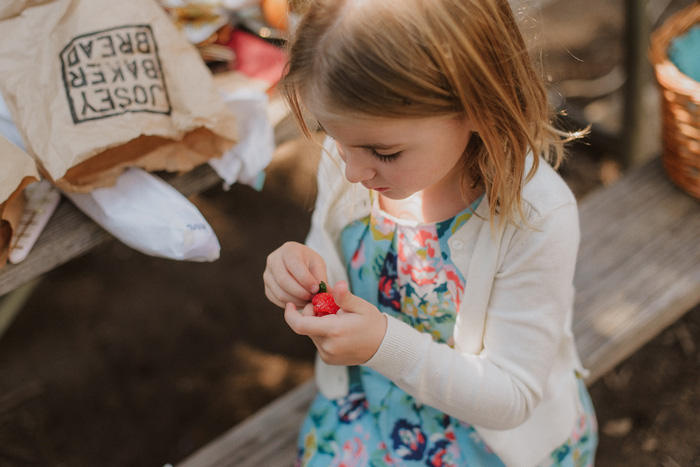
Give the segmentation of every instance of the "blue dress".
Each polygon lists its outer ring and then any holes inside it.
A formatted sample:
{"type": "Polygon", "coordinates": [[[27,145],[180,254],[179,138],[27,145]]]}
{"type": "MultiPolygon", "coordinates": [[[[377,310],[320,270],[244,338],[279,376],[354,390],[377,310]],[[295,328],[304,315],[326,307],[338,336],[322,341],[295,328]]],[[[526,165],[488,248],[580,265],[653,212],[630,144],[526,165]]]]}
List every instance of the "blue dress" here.
{"type": "MultiPolygon", "coordinates": [[[[305,467],[404,466],[504,466],[500,460],[483,441],[473,427],[416,400],[378,372],[362,366],[350,367],[350,393],[341,399],[330,400],[318,393],[307,415],[299,435],[297,465],[305,467]]],[[[429,333],[435,341],[450,344],[455,322],[466,280],[449,258],[448,239],[469,219],[480,200],[447,221],[425,224],[396,219],[381,211],[376,202],[370,215],[348,225],[342,232],[341,241],[351,289],[353,293],[376,305],[381,311],[404,321],[422,332],[429,333]]],[[[572,429],[570,438],[554,452],[544,466],[593,466],[597,437],[596,419],[585,385],[580,383],[581,396],[586,412],[572,429]]]]}

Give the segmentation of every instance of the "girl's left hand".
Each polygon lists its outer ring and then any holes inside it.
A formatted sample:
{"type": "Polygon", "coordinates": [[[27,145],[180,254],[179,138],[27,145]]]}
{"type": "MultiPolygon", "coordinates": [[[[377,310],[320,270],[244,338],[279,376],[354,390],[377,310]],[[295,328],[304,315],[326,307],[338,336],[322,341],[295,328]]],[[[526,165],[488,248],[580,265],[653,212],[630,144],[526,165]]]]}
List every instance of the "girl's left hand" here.
{"type": "Polygon", "coordinates": [[[337,283],[333,289],[334,300],[340,308],[337,314],[318,317],[314,316],[312,303],[307,304],[300,314],[294,304],[288,302],[285,309],[285,320],[295,333],[308,336],[312,339],[322,360],[327,364],[340,365],[360,365],[368,361],[377,351],[384,337],[387,327],[386,317],[372,304],[350,293],[346,282],[342,281],[337,283]]]}

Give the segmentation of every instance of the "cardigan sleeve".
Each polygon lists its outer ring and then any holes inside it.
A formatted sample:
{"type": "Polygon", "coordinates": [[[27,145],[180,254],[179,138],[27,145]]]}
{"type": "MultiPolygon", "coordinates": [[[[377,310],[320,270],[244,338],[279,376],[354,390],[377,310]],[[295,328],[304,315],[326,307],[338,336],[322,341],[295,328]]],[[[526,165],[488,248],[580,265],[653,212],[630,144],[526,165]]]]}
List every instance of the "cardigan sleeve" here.
{"type": "Polygon", "coordinates": [[[332,140],[326,139],[323,144],[322,152],[317,172],[317,195],[311,221],[310,229],[305,240],[305,244],[319,253],[323,254],[327,244],[326,236],[328,235],[325,226],[328,213],[328,206],[332,201],[332,192],[333,184],[329,184],[329,180],[337,176],[332,169],[337,170],[330,155],[332,150],[332,140]]]}
{"type": "MultiPolygon", "coordinates": [[[[495,430],[505,430],[519,425],[527,419],[542,398],[550,371],[557,357],[573,301],[573,277],[579,239],[578,216],[575,199],[543,214],[533,211],[528,220],[529,226],[514,230],[514,234],[505,237],[497,252],[498,264],[487,303],[481,351],[475,354],[459,351],[445,344],[434,342],[431,337],[390,316],[387,331],[378,351],[365,365],[382,373],[419,400],[465,422],[495,430]]],[[[469,313],[469,304],[465,303],[460,313],[469,313]]],[[[470,266],[469,275],[476,270],[470,266]]]]}

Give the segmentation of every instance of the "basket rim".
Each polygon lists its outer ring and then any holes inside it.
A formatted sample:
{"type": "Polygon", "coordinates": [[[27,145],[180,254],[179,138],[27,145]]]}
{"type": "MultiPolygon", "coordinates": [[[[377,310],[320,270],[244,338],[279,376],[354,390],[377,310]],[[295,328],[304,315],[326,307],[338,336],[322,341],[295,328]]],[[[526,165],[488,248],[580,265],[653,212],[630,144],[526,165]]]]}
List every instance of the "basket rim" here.
{"type": "Polygon", "coordinates": [[[696,1],[691,5],[677,12],[666,20],[663,24],[652,33],[650,37],[649,57],[654,69],[657,80],[661,86],[678,93],[690,96],[695,100],[700,101],[700,83],[680,71],[668,56],[667,51],[671,41],[675,38],[683,34],[695,26],[700,25],[700,2],[696,1]]]}

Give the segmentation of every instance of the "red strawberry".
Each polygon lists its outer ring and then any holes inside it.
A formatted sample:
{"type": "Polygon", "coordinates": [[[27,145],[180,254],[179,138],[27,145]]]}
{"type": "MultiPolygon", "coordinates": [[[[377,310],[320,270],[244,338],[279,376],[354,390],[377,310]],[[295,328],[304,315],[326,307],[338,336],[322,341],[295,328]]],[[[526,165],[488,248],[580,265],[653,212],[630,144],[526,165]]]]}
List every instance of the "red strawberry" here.
{"type": "Polygon", "coordinates": [[[335,302],[332,294],[328,292],[326,284],[322,281],[319,285],[319,292],[313,297],[312,301],[315,316],[323,316],[337,313],[339,306],[335,302]]]}

